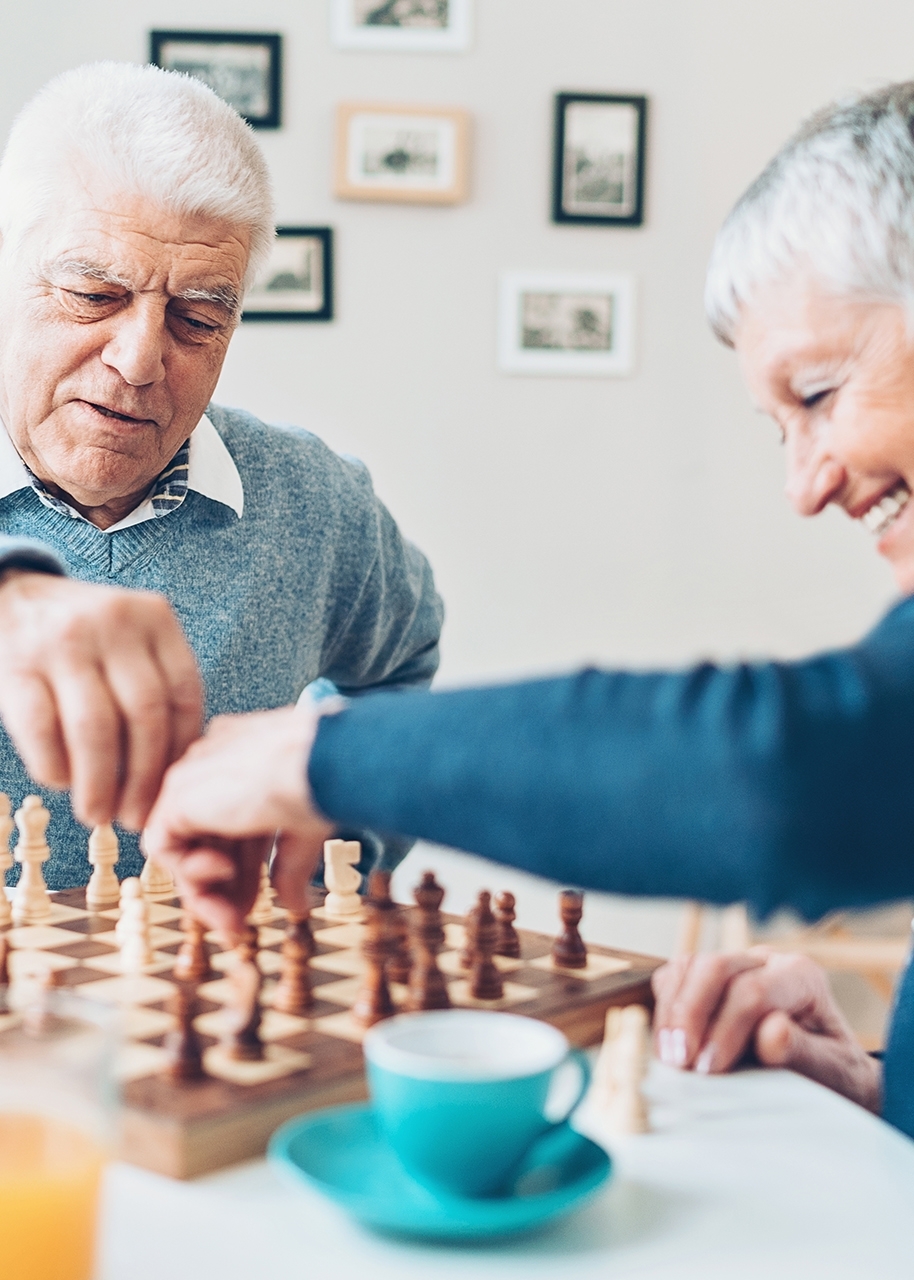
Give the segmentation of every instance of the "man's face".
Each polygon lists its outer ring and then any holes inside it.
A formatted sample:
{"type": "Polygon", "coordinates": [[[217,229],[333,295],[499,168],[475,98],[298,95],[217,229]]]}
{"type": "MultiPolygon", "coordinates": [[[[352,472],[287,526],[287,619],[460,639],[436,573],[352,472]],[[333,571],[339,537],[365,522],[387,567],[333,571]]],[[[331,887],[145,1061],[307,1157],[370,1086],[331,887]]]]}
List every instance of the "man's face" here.
{"type": "Polygon", "coordinates": [[[28,233],[14,251],[0,250],[0,415],[21,457],[41,480],[85,507],[100,507],[143,494],[197,424],[215,387],[235,323],[249,251],[247,231],[212,219],[181,217],[135,195],[126,197],[102,190],[70,190],[57,211],[28,233]]]}

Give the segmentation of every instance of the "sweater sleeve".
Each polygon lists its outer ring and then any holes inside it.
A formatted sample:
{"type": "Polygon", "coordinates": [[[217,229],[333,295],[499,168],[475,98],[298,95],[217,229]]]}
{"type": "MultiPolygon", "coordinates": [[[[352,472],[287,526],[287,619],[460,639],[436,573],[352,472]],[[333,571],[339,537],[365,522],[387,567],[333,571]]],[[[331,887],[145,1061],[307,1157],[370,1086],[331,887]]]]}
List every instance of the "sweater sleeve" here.
{"type": "Polygon", "coordinates": [[[684,896],[719,902],[748,899],[761,915],[786,904],[807,915],[914,894],[914,599],[903,602],[858,646],[801,662],[699,667],[680,673],[634,674],[590,669],[567,677],[480,689],[370,697],[321,722],[308,770],[315,802],[328,817],[443,843],[577,885],[621,893],[684,896]]]}
{"type": "Polygon", "coordinates": [[[66,575],[64,564],[57,555],[37,539],[0,535],[0,571],[11,568],[61,575],[66,575]]]}

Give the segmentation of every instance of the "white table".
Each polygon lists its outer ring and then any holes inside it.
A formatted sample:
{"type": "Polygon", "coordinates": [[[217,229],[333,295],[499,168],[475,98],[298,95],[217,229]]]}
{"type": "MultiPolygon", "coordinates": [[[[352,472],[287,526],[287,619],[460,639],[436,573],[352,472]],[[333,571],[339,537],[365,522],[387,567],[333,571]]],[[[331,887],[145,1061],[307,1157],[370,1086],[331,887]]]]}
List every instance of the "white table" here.
{"type": "Polygon", "coordinates": [[[179,1184],[127,1166],[115,1166],[108,1183],[100,1280],[410,1280],[539,1280],[546,1277],[590,1280],[910,1280],[914,1275],[914,1143],[836,1095],[790,1073],[751,1071],[728,1077],[702,1078],[654,1065],[649,1084],[655,1132],[616,1145],[616,1175],[599,1198],[580,1213],[538,1235],[499,1245],[451,1247],[396,1242],[367,1232],[316,1193],[286,1189],[259,1160],[190,1184],[179,1184]]]}

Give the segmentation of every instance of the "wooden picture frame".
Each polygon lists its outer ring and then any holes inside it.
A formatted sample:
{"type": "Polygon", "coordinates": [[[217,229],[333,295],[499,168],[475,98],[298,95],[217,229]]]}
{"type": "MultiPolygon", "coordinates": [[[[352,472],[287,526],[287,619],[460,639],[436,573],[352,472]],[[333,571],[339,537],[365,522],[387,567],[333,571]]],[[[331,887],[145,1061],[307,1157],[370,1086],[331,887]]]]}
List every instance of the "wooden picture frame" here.
{"type": "Polygon", "coordinates": [[[626,226],[639,226],[643,224],[647,112],[647,97],[584,93],[559,93],[555,100],[552,218],[555,223],[626,226]]]}
{"type": "Polygon", "coordinates": [[[334,313],[333,276],[333,230],[326,226],[277,227],[271,256],[246,294],[241,321],[331,321],[334,313]]]}
{"type": "Polygon", "coordinates": [[[352,50],[403,52],[460,52],[469,48],[472,37],[472,0],[331,0],[331,38],[335,47],[352,50]]]}
{"type": "Polygon", "coordinates": [[[470,117],[466,111],[456,108],[368,103],[344,103],[337,108],[334,194],[343,199],[451,205],[465,201],[468,191],[470,117]]]}
{"type": "Polygon", "coordinates": [[[500,279],[498,334],[498,366],[502,371],[514,374],[566,376],[625,376],[633,373],[635,354],[635,280],[629,274],[549,272],[507,272],[500,279]]]}
{"type": "Polygon", "coordinates": [[[281,122],[282,36],[269,33],[152,30],[150,34],[150,62],[165,69],[181,71],[203,81],[232,106],[255,128],[278,129],[281,122]]]}

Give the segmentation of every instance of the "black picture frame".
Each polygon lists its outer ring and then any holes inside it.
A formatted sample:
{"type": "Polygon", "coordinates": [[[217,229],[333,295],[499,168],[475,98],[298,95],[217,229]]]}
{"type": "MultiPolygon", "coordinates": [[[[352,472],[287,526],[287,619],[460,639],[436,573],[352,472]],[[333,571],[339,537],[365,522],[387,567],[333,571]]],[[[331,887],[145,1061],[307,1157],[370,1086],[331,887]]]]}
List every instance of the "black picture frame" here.
{"type": "Polygon", "coordinates": [[[186,71],[208,84],[237,110],[252,127],[260,129],[275,129],[281,127],[282,51],[282,36],[276,33],[152,30],[150,34],[150,62],[165,69],[186,71]],[[254,112],[243,109],[243,100],[238,97],[234,101],[230,92],[220,92],[217,77],[208,77],[192,70],[189,66],[167,56],[167,47],[174,44],[223,46],[228,45],[245,46],[266,51],[266,106],[262,111],[254,112]]]}
{"type": "MultiPolygon", "coordinates": [[[[554,152],[553,159],[552,222],[563,224],[637,227],[643,225],[648,99],[644,96],[589,93],[563,92],[555,96],[554,152]],[[573,192],[569,191],[569,158],[567,154],[567,117],[569,107],[582,103],[614,106],[634,111],[634,150],[629,158],[624,152],[608,158],[622,162],[622,175],[618,182],[623,198],[618,201],[618,212],[612,211],[612,200],[603,201],[604,210],[600,211],[600,200],[575,200],[573,192]]],[[[599,180],[607,187],[608,179],[605,174],[599,180]]]]}
{"type": "MultiPolygon", "coordinates": [[[[277,227],[273,255],[245,297],[242,319],[243,323],[270,321],[325,322],[334,319],[334,243],[333,228],[326,226],[277,227]],[[295,289],[294,270],[288,264],[290,243],[292,239],[316,242],[320,245],[320,292],[319,305],[303,306],[296,304],[309,295],[308,291],[295,289]],[[276,285],[270,271],[289,276],[290,283],[276,285]],[[274,305],[284,293],[286,306],[274,305]]],[[[312,286],[311,293],[318,293],[312,286]]]]}

